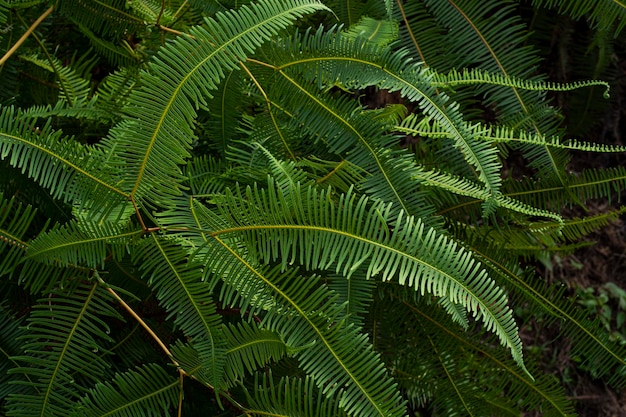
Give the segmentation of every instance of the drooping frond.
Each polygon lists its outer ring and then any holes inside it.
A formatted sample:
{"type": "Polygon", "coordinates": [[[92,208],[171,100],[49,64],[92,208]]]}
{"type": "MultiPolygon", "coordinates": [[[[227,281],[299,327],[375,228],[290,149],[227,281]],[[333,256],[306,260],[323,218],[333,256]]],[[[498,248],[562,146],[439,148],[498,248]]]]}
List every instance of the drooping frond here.
{"type": "MultiPolygon", "coordinates": [[[[552,148],[590,152],[607,153],[621,153],[626,152],[626,147],[622,146],[585,142],[577,139],[568,139],[564,141],[558,136],[545,137],[534,132],[512,129],[505,126],[484,126],[476,122],[469,127],[476,133],[478,139],[494,143],[505,143],[515,145],[523,144],[528,145],[546,146],[552,148]]],[[[395,126],[395,130],[403,133],[421,137],[438,138],[450,137],[449,133],[441,126],[429,118],[420,118],[413,114],[407,117],[397,126],[395,126]]]]}
{"type": "Polygon", "coordinates": [[[23,354],[12,358],[23,366],[13,368],[10,372],[25,375],[29,378],[29,384],[35,391],[29,393],[8,395],[7,403],[9,410],[6,415],[23,417],[34,416],[66,416],[68,411],[83,389],[103,378],[107,363],[98,352],[103,346],[103,342],[111,340],[108,327],[103,320],[107,317],[118,317],[117,312],[110,306],[111,300],[107,292],[97,284],[81,285],[68,294],[57,291],[40,300],[31,313],[23,340],[23,354]]]}
{"type": "Polygon", "coordinates": [[[123,373],[116,374],[112,381],[98,382],[95,387],[88,392],[69,415],[71,417],[130,416],[140,415],[149,416],[157,416],[168,415],[178,402],[179,393],[182,387],[179,379],[173,377],[160,366],[152,364],[148,364],[123,373]]]}
{"type": "Polygon", "coordinates": [[[456,86],[471,85],[496,85],[531,91],[571,91],[577,89],[593,86],[603,86],[605,89],[603,96],[608,99],[610,86],[607,82],[599,80],[576,81],[564,84],[535,80],[523,79],[512,76],[508,76],[501,73],[492,73],[476,68],[470,70],[466,68],[462,71],[451,71],[446,74],[439,73],[434,75],[432,82],[435,87],[442,88],[450,88],[454,89],[456,86]]]}
{"type": "Polygon", "coordinates": [[[116,163],[124,165],[124,190],[138,202],[152,206],[167,206],[173,196],[179,195],[181,175],[179,166],[190,156],[189,151],[193,138],[192,123],[196,116],[195,107],[204,105],[226,73],[237,68],[238,63],[261,44],[305,14],[326,9],[325,5],[312,0],[298,0],[282,1],[268,0],[217,15],[217,20],[207,19],[204,25],[191,28],[188,35],[182,35],[160,50],[150,65],[150,70],[142,74],[142,88],[134,90],[129,99],[129,105],[126,111],[131,117],[112,129],[108,147],[117,149],[116,163]]]}
{"type": "Polygon", "coordinates": [[[436,95],[434,87],[430,85],[432,73],[418,64],[413,63],[403,52],[394,53],[387,49],[382,49],[374,45],[342,38],[339,33],[317,31],[315,34],[295,38],[290,44],[279,49],[272,56],[273,64],[284,79],[301,91],[299,95],[332,115],[336,114],[333,108],[308,92],[305,86],[298,82],[291,74],[298,71],[315,80],[318,84],[323,85],[330,80],[350,89],[361,89],[372,85],[392,92],[397,90],[408,100],[418,105],[424,113],[432,117],[442,124],[452,137],[455,145],[463,154],[469,164],[476,169],[480,181],[484,183],[489,194],[495,194],[499,189],[501,181],[498,174],[500,165],[496,148],[487,143],[476,140],[463,120],[457,104],[448,102],[448,97],[441,93],[436,95]],[[296,54],[288,47],[293,44],[303,51],[296,54]]]}

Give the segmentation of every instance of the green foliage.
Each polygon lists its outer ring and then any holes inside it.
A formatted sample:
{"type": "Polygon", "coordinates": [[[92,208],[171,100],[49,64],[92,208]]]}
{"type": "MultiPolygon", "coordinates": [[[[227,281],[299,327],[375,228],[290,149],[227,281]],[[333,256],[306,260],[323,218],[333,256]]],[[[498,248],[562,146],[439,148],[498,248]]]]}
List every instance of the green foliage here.
{"type": "MultiPolygon", "coordinates": [[[[536,1],[536,7],[501,1],[357,1],[269,0],[249,1],[65,0],[54,2],[0,1],[2,49],[0,124],[0,271],[4,296],[0,305],[0,407],[9,416],[139,416],[176,415],[401,416],[429,409],[429,415],[516,415],[533,410],[547,416],[575,416],[575,409],[557,380],[526,359],[514,310],[519,307],[560,327],[582,369],[616,387],[626,386],[624,292],[615,286],[567,300],[560,284],[549,284],[524,266],[585,245],[581,239],[623,214],[623,206],[589,214],[585,206],[593,200],[619,201],[626,184],[626,171],[619,166],[573,172],[566,166],[578,153],[619,154],[626,148],[568,132],[564,114],[546,96],[602,90],[587,107],[608,99],[612,80],[598,69],[579,69],[589,79],[551,80],[539,69],[544,53],[536,39],[551,27],[529,28],[528,9],[539,22],[548,8],[558,8],[565,18],[587,18],[592,28],[619,36],[623,19],[604,17],[625,10],[615,2],[536,1]],[[510,175],[513,152],[523,156],[524,177],[510,175]],[[16,51],[10,49],[39,16],[43,18],[16,51]],[[369,99],[378,93],[395,104],[381,107],[369,99]],[[581,305],[598,310],[603,320],[594,323],[581,305]]],[[[610,35],[593,40],[610,46],[610,35]]]]}

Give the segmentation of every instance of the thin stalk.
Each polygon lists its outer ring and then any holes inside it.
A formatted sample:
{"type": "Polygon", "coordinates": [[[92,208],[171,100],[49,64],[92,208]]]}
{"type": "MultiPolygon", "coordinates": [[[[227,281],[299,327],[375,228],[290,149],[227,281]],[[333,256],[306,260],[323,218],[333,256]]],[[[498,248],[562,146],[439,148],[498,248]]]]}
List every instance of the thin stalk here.
{"type": "Polygon", "coordinates": [[[36,20],[18,40],[5,54],[0,60],[0,66],[2,66],[17,50],[25,41],[36,28],[47,16],[51,14],[55,7],[51,6],[36,20]]]}

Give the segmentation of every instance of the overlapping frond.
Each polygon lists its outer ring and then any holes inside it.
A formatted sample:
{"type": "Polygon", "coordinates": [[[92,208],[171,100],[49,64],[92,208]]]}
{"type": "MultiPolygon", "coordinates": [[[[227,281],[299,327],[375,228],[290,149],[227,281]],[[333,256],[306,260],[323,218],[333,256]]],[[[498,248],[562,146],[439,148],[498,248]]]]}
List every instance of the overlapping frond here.
{"type": "Polygon", "coordinates": [[[27,249],[26,234],[34,219],[36,214],[36,209],[30,206],[25,206],[16,201],[15,197],[7,199],[0,193],[0,252],[2,259],[0,262],[0,275],[6,275],[11,276],[19,263],[22,259],[27,249]]]}
{"type": "Polygon", "coordinates": [[[467,415],[468,410],[479,415],[503,415],[491,407],[504,403],[519,410],[540,410],[545,416],[575,416],[572,405],[561,388],[556,385],[550,376],[533,373],[537,378],[532,379],[518,368],[516,364],[491,345],[489,338],[484,338],[472,328],[469,332],[458,332],[448,316],[435,305],[414,301],[402,291],[387,290],[387,295],[396,302],[390,307],[375,309],[376,317],[380,324],[379,342],[382,348],[398,359],[396,371],[404,389],[425,393],[439,404],[444,404],[463,415],[467,415]],[[402,333],[404,344],[391,344],[387,340],[395,340],[393,332],[407,327],[411,328],[417,324],[419,328],[414,331],[402,333]],[[477,374],[494,376],[478,383],[473,377],[477,374]],[[497,398],[496,393],[506,393],[505,398],[497,398]],[[481,361],[473,360],[474,355],[480,355],[481,361]],[[406,346],[418,346],[407,350],[406,346]]]}
{"type": "MultiPolygon", "coordinates": [[[[313,99],[312,92],[307,93],[306,87],[297,81],[291,73],[298,71],[322,86],[332,80],[345,88],[356,89],[374,86],[391,91],[398,91],[408,100],[419,106],[423,112],[437,120],[450,134],[454,144],[463,154],[469,164],[476,169],[476,174],[490,195],[497,193],[501,182],[498,172],[501,164],[497,156],[497,149],[486,142],[476,140],[460,113],[458,105],[449,101],[447,96],[442,93],[436,94],[434,88],[431,84],[432,73],[419,64],[415,63],[402,52],[395,52],[362,42],[356,42],[341,37],[340,33],[318,31],[314,34],[308,34],[298,37],[272,55],[273,62],[282,77],[302,92],[298,95],[315,105],[336,117],[334,107],[321,100],[318,93],[313,99]],[[293,51],[292,45],[297,46],[302,52],[293,51]]],[[[493,202],[488,202],[485,207],[488,214],[493,207],[493,202]]],[[[330,127],[322,127],[319,123],[312,126],[323,128],[322,132],[326,133],[330,127]]],[[[342,142],[342,147],[347,145],[342,142]]],[[[351,121],[350,126],[355,124],[351,121]]]]}
{"type": "Polygon", "coordinates": [[[120,37],[128,33],[133,34],[144,29],[147,24],[142,17],[134,15],[131,11],[127,9],[125,0],[63,0],[58,2],[58,12],[78,22],[87,27],[92,31],[104,36],[120,37]]]}
{"type": "Polygon", "coordinates": [[[33,261],[64,266],[84,266],[90,268],[103,267],[105,260],[115,259],[119,260],[125,255],[130,245],[142,235],[143,231],[137,227],[132,225],[125,226],[107,223],[96,223],[87,221],[66,223],[63,227],[57,225],[46,232],[41,234],[29,244],[28,252],[24,258],[25,261],[33,261]]]}

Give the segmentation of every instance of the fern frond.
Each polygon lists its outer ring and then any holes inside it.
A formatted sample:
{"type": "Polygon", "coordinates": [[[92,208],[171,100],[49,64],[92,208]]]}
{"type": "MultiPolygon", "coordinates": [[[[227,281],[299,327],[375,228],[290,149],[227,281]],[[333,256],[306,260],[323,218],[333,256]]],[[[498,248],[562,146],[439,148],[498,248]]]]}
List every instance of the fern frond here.
{"type": "Polygon", "coordinates": [[[112,205],[128,198],[126,193],[117,187],[116,182],[109,173],[105,171],[104,156],[97,148],[89,148],[69,139],[61,137],[61,132],[52,130],[50,118],[43,127],[27,114],[10,107],[0,109],[0,158],[5,159],[9,156],[8,162],[41,184],[44,188],[48,188],[53,198],[61,198],[66,202],[72,201],[78,204],[86,204],[91,197],[101,197],[95,206],[112,205]]]}
{"type": "Polygon", "coordinates": [[[579,1],[573,0],[533,0],[533,5],[551,8],[558,8],[560,13],[566,13],[575,19],[579,19],[585,16],[589,18],[599,30],[607,30],[617,23],[616,34],[619,33],[626,23],[626,5],[619,1],[593,0],[583,0],[579,1]]]}
{"type": "Polygon", "coordinates": [[[210,227],[211,235],[219,239],[221,235],[241,235],[247,242],[259,242],[249,249],[266,263],[279,261],[284,269],[295,260],[308,269],[330,269],[349,277],[362,263],[366,270],[366,278],[380,275],[383,281],[397,280],[401,285],[413,288],[423,294],[427,292],[439,296],[449,296],[452,302],[462,304],[474,315],[483,320],[487,329],[494,332],[511,352],[517,363],[523,368],[521,344],[504,292],[495,285],[471,254],[435,231],[424,226],[420,219],[405,218],[401,213],[395,221],[388,221],[391,214],[390,207],[376,204],[370,207],[365,197],[358,200],[350,193],[341,196],[337,207],[327,194],[310,188],[301,194],[281,195],[270,181],[270,189],[261,191],[249,189],[244,193],[228,193],[220,204],[220,214],[232,225],[221,230],[210,227]]]}
{"type": "Polygon", "coordinates": [[[226,351],[227,359],[225,375],[226,380],[225,385],[229,387],[242,380],[246,373],[251,374],[259,368],[276,361],[288,354],[290,349],[276,332],[260,328],[256,325],[249,324],[246,322],[241,322],[236,325],[232,325],[224,327],[224,333],[227,343],[228,350],[226,351]]]}
{"type": "MultiPolygon", "coordinates": [[[[7,371],[12,368],[19,366],[11,357],[21,354],[21,344],[20,339],[26,333],[22,327],[24,319],[19,319],[9,312],[5,302],[0,303],[0,400],[3,404],[9,394],[22,393],[30,388],[22,384],[17,375],[8,375],[7,371]]],[[[25,377],[23,377],[23,383],[29,380],[25,377]]]]}
{"type": "Polygon", "coordinates": [[[327,9],[324,5],[312,0],[293,0],[281,2],[268,0],[217,15],[218,20],[207,19],[204,26],[198,26],[190,29],[189,36],[183,35],[160,50],[150,65],[150,70],[142,75],[142,88],[134,90],[129,99],[129,105],[126,111],[131,117],[112,129],[108,146],[120,150],[115,160],[124,165],[124,190],[139,203],[162,207],[172,201],[172,197],[180,194],[181,175],[179,166],[189,157],[190,144],[193,139],[192,123],[196,116],[195,106],[206,105],[206,100],[228,71],[232,70],[261,44],[305,14],[327,9]]]}
{"type": "Polygon", "coordinates": [[[531,91],[570,91],[582,88],[594,86],[603,86],[605,89],[604,98],[608,99],[610,87],[609,83],[599,80],[595,80],[577,81],[565,83],[560,83],[523,79],[512,76],[507,76],[501,73],[492,73],[476,68],[470,69],[464,68],[462,72],[456,71],[451,71],[446,74],[435,73],[432,83],[436,88],[453,88],[462,85],[470,85],[479,84],[496,85],[531,91]]]}
{"type": "Polygon", "coordinates": [[[0,261],[0,276],[11,276],[22,259],[25,254],[28,247],[27,239],[25,237],[38,211],[30,206],[21,205],[14,197],[7,199],[0,193],[0,252],[2,261],[0,261]]]}
{"type": "Polygon", "coordinates": [[[61,0],[58,5],[58,12],[63,15],[89,28],[90,30],[103,36],[110,36],[119,38],[125,34],[133,34],[142,31],[147,25],[143,19],[129,12],[126,7],[126,0],[61,0]]]}
{"type": "MultiPolygon", "coordinates": [[[[431,72],[420,65],[412,62],[401,52],[394,52],[361,42],[356,42],[342,38],[340,33],[318,31],[316,34],[302,36],[291,42],[301,49],[296,56],[290,49],[291,43],[272,54],[273,64],[280,75],[309,96],[305,91],[303,86],[297,85],[290,74],[295,71],[300,71],[322,84],[330,80],[350,89],[361,89],[371,85],[391,91],[398,91],[408,100],[417,104],[424,113],[439,121],[450,133],[456,146],[463,154],[469,164],[476,169],[477,175],[490,194],[494,194],[499,190],[501,181],[498,172],[501,165],[497,155],[497,149],[488,143],[477,141],[463,120],[456,103],[451,103],[443,93],[437,94],[430,84],[431,72]]],[[[324,106],[317,97],[310,99],[318,106],[324,106]]],[[[335,112],[328,111],[332,116],[335,112]]]]}
{"type": "Polygon", "coordinates": [[[355,39],[359,37],[366,39],[368,43],[371,43],[381,47],[385,47],[390,43],[396,40],[398,35],[398,26],[395,21],[387,20],[377,20],[370,17],[363,17],[362,19],[349,27],[345,32],[345,36],[350,39],[355,39]]]}
{"type": "Polygon", "coordinates": [[[112,307],[109,294],[97,284],[81,285],[68,294],[56,291],[47,298],[41,299],[32,311],[28,321],[27,332],[24,337],[23,354],[12,359],[24,365],[13,369],[9,372],[29,376],[29,385],[37,392],[21,394],[12,394],[7,398],[8,416],[65,416],[83,389],[103,378],[107,363],[97,352],[102,348],[103,342],[110,340],[108,327],[103,320],[107,317],[120,317],[112,307]]]}
{"type": "Polygon", "coordinates": [[[245,410],[246,415],[263,417],[269,414],[278,415],[294,415],[310,417],[342,417],[350,415],[343,410],[337,398],[324,396],[323,391],[316,388],[315,381],[307,376],[303,379],[289,378],[281,378],[276,384],[271,376],[262,375],[261,378],[256,374],[253,389],[246,392],[248,399],[248,404],[245,410]]]}
{"type": "Polygon", "coordinates": [[[221,317],[217,312],[208,284],[201,280],[202,272],[199,265],[190,263],[186,259],[187,253],[180,247],[165,239],[153,235],[144,241],[139,250],[134,252],[134,262],[138,263],[143,276],[156,292],[160,303],[166,310],[170,317],[175,316],[174,323],[182,329],[199,353],[201,362],[210,377],[209,383],[219,390],[219,383],[222,379],[226,360],[224,335],[222,330],[221,317]]]}
{"type": "Polygon", "coordinates": [[[120,260],[128,250],[129,246],[143,234],[143,230],[131,225],[123,226],[109,223],[81,221],[67,223],[62,226],[56,225],[45,233],[41,233],[30,244],[24,261],[33,261],[64,266],[76,265],[91,268],[103,267],[109,256],[113,259],[120,260]]]}
{"type": "Polygon", "coordinates": [[[71,417],[128,416],[158,416],[167,415],[177,403],[181,386],[180,380],[171,376],[162,367],[152,364],[148,364],[123,373],[116,374],[112,381],[100,382],[88,392],[69,415],[71,417]]]}
{"type": "Polygon", "coordinates": [[[102,57],[111,65],[118,67],[130,66],[141,62],[144,57],[141,53],[130,47],[130,46],[124,39],[117,42],[106,40],[98,36],[85,25],[78,23],[78,27],[81,33],[88,38],[93,49],[96,54],[102,57]]]}
{"type": "Polygon", "coordinates": [[[506,393],[507,402],[522,410],[539,410],[546,416],[572,417],[575,415],[571,402],[560,387],[548,375],[538,374],[536,379],[532,379],[524,372],[500,350],[494,349],[490,339],[481,337],[482,332],[476,332],[475,326],[471,326],[469,332],[458,332],[448,316],[435,305],[414,302],[411,296],[389,288],[386,292],[394,302],[392,308],[378,309],[381,333],[379,339],[383,349],[390,349],[389,354],[399,357],[397,372],[399,376],[413,376],[403,384],[408,389],[419,384],[429,384],[433,397],[452,398],[462,396],[453,407],[465,409],[461,402],[465,399],[467,407],[491,408],[490,401],[495,394],[506,393]],[[402,324],[412,326],[417,322],[422,329],[405,335],[408,340],[402,344],[391,345],[385,341],[394,339],[386,330],[402,328],[402,324]],[[415,372],[416,365],[426,362],[427,366],[432,366],[430,359],[441,365],[426,381],[420,374],[415,372]],[[429,344],[423,349],[406,349],[405,346],[420,346],[427,336],[439,354],[434,356],[441,358],[444,362],[432,357],[434,348],[429,344]],[[477,383],[474,377],[476,373],[494,375],[494,378],[485,381],[477,387],[477,383]],[[459,386],[461,393],[444,381],[449,380],[450,376],[459,386]],[[475,361],[476,355],[480,355],[482,361],[475,361]]]}

